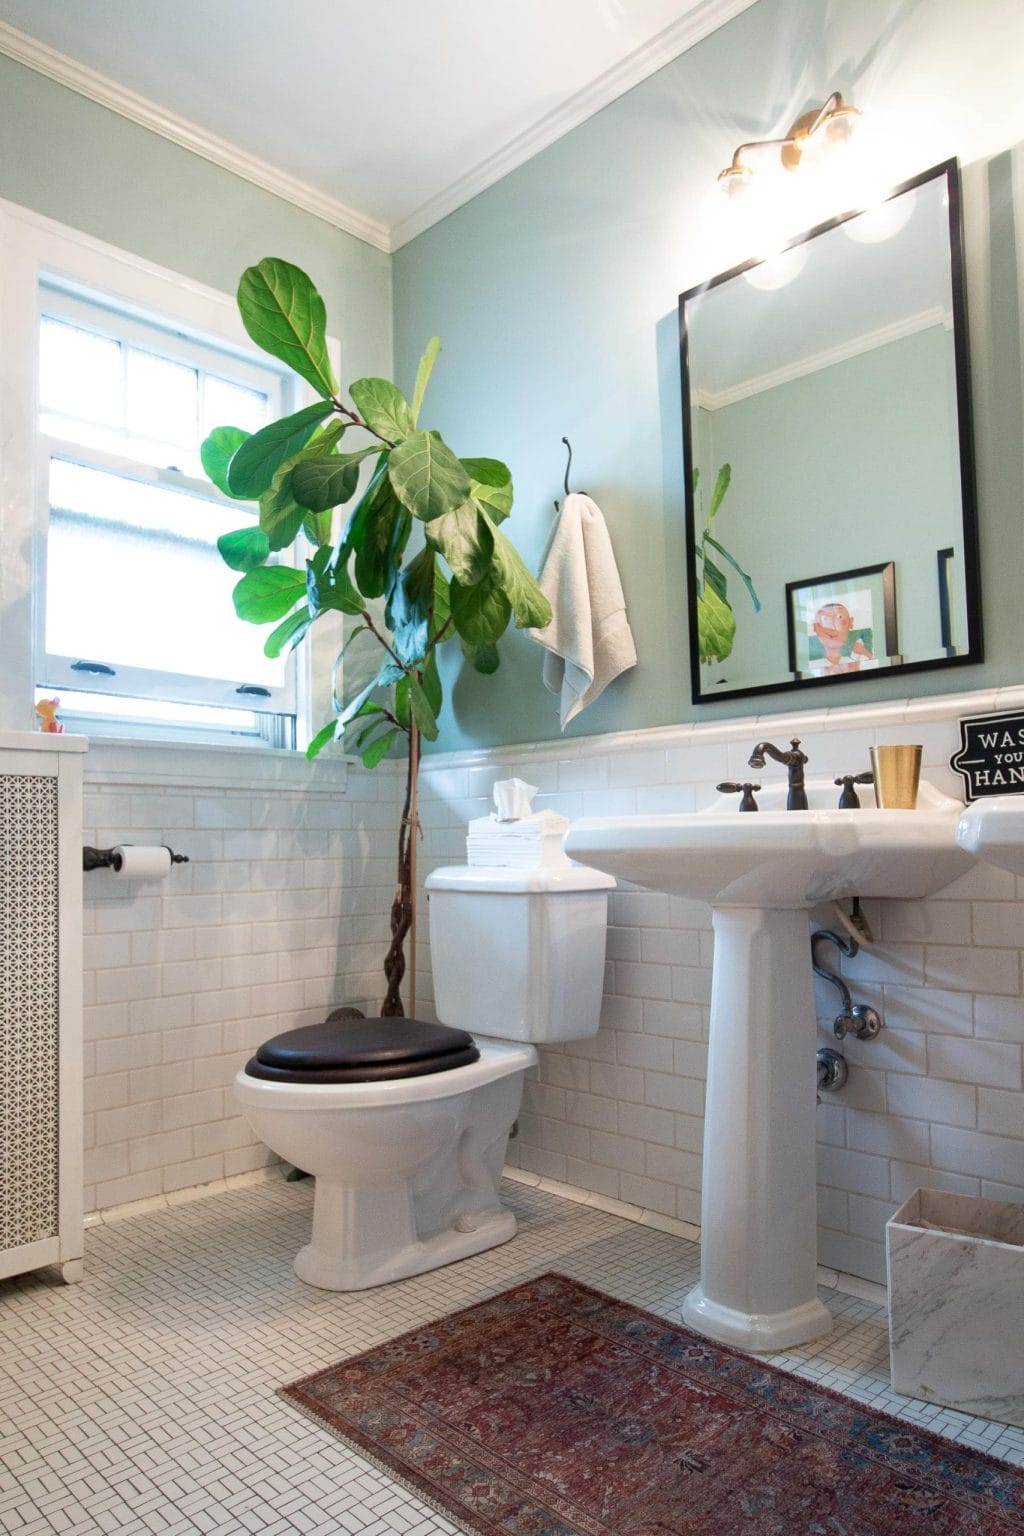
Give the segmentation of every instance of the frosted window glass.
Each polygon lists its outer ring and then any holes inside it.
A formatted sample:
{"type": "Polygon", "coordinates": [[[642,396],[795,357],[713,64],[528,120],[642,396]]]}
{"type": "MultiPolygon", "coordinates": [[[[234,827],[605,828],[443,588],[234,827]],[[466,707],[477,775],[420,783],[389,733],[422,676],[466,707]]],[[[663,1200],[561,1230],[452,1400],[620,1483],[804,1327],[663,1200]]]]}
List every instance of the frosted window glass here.
{"type": "Polygon", "coordinates": [[[235,614],[230,594],[240,575],[225,566],[216,548],[216,537],[244,523],[246,514],[239,507],[225,508],[198,496],[143,483],[60,460],[51,461],[50,524],[47,554],[46,644],[48,653],[136,667],[271,686],[284,684],[284,662],[263,657],[264,627],[242,624],[235,614]]]}
{"type": "Polygon", "coordinates": [[[133,436],[148,441],[147,447],[155,442],[195,449],[198,437],[198,378],[196,369],[135,348],[126,348],[126,375],[127,429],[133,436]]]}
{"type": "Polygon", "coordinates": [[[40,346],[40,397],[43,408],[79,419],[115,426],[123,424],[123,398],[120,343],[64,322],[44,317],[41,325],[40,346]]]}
{"type": "Polygon", "coordinates": [[[268,423],[269,405],[267,394],[259,391],[242,387],[212,376],[205,376],[204,388],[203,437],[218,426],[232,425],[253,433],[268,423]]]}

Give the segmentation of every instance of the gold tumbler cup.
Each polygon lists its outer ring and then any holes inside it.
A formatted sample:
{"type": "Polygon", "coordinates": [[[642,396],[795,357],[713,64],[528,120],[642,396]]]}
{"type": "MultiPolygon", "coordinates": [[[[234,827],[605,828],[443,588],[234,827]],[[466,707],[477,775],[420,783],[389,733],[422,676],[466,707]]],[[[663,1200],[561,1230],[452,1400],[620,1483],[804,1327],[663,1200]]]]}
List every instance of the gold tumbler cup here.
{"type": "Polygon", "coordinates": [[[894,809],[916,809],[922,753],[922,745],[886,745],[870,748],[876,804],[879,808],[894,809]]]}

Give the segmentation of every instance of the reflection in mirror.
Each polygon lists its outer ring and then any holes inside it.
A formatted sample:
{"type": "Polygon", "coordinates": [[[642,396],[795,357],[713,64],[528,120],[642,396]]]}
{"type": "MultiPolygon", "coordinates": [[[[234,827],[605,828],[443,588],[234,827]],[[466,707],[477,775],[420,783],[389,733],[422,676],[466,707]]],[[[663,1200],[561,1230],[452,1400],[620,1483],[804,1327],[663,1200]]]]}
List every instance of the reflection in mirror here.
{"type": "Polygon", "coordinates": [[[852,680],[894,668],[915,670],[979,660],[981,643],[959,187],[957,165],[952,161],[908,182],[876,209],[830,221],[801,237],[774,259],[746,264],[682,295],[680,301],[693,701],[852,680]]]}

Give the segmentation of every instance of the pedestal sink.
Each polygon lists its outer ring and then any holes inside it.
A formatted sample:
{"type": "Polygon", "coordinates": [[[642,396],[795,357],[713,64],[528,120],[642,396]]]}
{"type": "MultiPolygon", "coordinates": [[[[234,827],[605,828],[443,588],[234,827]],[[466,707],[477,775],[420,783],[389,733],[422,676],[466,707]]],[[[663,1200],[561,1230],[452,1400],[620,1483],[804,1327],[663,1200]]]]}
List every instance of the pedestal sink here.
{"type": "Polygon", "coordinates": [[[991,796],[975,801],[963,811],[959,819],[956,836],[959,847],[980,860],[1024,875],[1024,794],[991,796]]]}
{"type": "Polygon", "coordinates": [[[923,781],[916,810],[835,809],[839,791],[829,780],[807,783],[810,811],[784,811],[785,783],[761,791],[758,813],[739,813],[735,798],[721,799],[699,813],[585,818],[572,824],[564,845],[570,857],[622,879],[711,903],[715,938],[704,1150],[701,1280],[684,1305],[684,1320],[714,1339],[748,1350],[776,1351],[827,1333],[831,1316],[817,1297],[815,1148],[816,1030],[807,909],[823,900],[856,896],[921,897],[935,893],[969,868],[974,859],[955,842],[962,805],[923,781]]]}

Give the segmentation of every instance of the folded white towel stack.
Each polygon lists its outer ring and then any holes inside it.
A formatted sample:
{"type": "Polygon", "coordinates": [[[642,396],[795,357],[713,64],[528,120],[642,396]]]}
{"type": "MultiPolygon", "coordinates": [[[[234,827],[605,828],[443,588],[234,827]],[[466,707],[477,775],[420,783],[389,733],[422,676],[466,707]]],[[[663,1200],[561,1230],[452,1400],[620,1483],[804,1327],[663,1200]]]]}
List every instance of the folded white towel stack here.
{"type": "Polygon", "coordinates": [[[637,653],[627,617],[621,584],[603,514],[591,498],[583,493],[568,494],[539,582],[554,612],[551,622],[543,628],[529,632],[548,652],[544,659],[543,680],[549,691],[560,695],[560,719],[562,730],[586,706],[594,701],[614,678],[637,663],[637,653]]]}
{"type": "Polygon", "coordinates": [[[531,803],[537,788],[515,778],[495,785],[493,793],[497,812],[470,821],[467,838],[467,863],[472,866],[529,868],[548,867],[570,863],[562,848],[562,840],[570,821],[552,811],[532,812],[531,803]]]}

